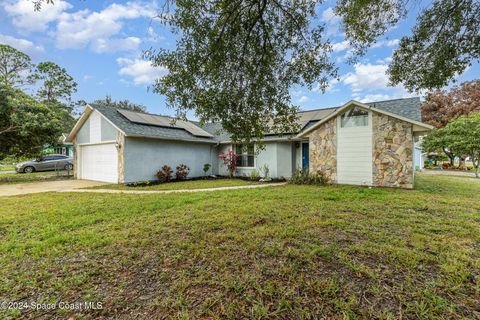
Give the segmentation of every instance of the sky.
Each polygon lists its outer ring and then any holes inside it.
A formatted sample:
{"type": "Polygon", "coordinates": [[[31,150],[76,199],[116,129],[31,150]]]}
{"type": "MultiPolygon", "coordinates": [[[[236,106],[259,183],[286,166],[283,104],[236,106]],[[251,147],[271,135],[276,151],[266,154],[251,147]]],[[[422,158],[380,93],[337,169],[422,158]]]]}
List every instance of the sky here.
{"type": "MultiPolygon", "coordinates": [[[[73,98],[77,100],[93,101],[109,95],[116,100],[126,99],[146,106],[149,112],[167,115],[174,115],[175,111],[166,107],[164,96],[153,93],[149,88],[153,81],[167,72],[166,68],[153,68],[149,62],[142,59],[142,51],[151,48],[175,49],[175,38],[167,28],[159,23],[155,17],[162,9],[162,0],[144,1],[56,0],[53,6],[46,7],[40,12],[34,12],[32,0],[1,0],[0,5],[0,43],[10,45],[28,54],[35,64],[42,61],[52,61],[65,68],[78,84],[78,90],[73,98]]],[[[318,8],[318,16],[314,22],[325,24],[327,33],[333,45],[332,59],[339,68],[339,79],[332,79],[325,93],[321,92],[315,84],[312,88],[298,87],[291,89],[292,102],[303,110],[337,106],[353,99],[366,102],[417,96],[408,92],[401,86],[389,87],[386,71],[393,52],[402,36],[408,35],[415,22],[416,13],[429,3],[420,1],[411,7],[409,16],[393,28],[370,49],[367,54],[354,64],[347,64],[347,58],[351,49],[342,32],[339,17],[334,15],[332,8],[336,2],[328,0],[318,8]]],[[[480,65],[476,63],[456,78],[459,83],[480,77],[480,65]]]]}

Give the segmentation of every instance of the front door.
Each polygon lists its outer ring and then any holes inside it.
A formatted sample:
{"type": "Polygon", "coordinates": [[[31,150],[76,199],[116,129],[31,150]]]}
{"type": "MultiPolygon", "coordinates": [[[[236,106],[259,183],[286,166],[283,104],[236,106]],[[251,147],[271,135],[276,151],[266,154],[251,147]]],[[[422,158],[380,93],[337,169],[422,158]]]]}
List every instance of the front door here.
{"type": "Polygon", "coordinates": [[[303,144],[302,142],[302,169],[307,169],[308,171],[309,165],[309,144],[308,142],[304,142],[303,144]]]}

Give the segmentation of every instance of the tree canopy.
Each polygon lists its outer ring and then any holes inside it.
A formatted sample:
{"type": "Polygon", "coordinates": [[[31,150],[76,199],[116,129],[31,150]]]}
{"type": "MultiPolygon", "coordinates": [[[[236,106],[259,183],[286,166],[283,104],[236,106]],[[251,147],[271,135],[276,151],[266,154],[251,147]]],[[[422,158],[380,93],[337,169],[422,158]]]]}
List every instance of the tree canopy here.
{"type": "Polygon", "coordinates": [[[119,109],[129,110],[137,112],[146,112],[146,108],[144,105],[138,104],[131,102],[127,99],[118,101],[112,99],[110,95],[108,95],[103,99],[98,99],[92,102],[92,104],[96,104],[113,107],[119,109]]]}
{"type": "MultiPolygon", "coordinates": [[[[290,90],[297,85],[316,86],[325,90],[329,80],[337,76],[337,69],[330,57],[332,47],[323,23],[317,17],[319,6],[324,0],[293,1],[282,0],[166,0],[165,12],[160,13],[161,20],[178,35],[176,49],[171,51],[160,48],[147,51],[145,56],[151,60],[153,65],[165,67],[169,70],[168,74],[157,80],[153,90],[166,96],[168,105],[176,109],[181,117],[192,109],[202,121],[220,121],[233,139],[247,142],[258,139],[271,132],[291,132],[296,130],[295,114],[297,109],[290,100],[290,90]]],[[[402,84],[410,91],[440,89],[466,69],[472,62],[480,60],[480,0],[433,0],[418,14],[416,24],[410,32],[401,39],[399,48],[395,50],[388,71],[392,85],[402,84]]],[[[353,62],[401,20],[417,8],[407,0],[337,0],[333,11],[340,17],[346,39],[353,48],[353,62]]],[[[39,6],[43,1],[51,4],[52,0],[33,0],[39,6]]]]}
{"type": "Polygon", "coordinates": [[[421,108],[422,112],[422,121],[430,124],[438,128],[443,127],[451,120],[461,115],[467,115],[474,111],[480,112],[480,80],[476,80],[474,81],[464,82],[459,86],[454,88],[448,92],[444,91],[435,91],[427,94],[426,99],[421,108]]]}
{"type": "Polygon", "coordinates": [[[63,126],[63,120],[66,116],[67,111],[55,105],[50,105],[37,101],[20,90],[2,84],[0,87],[0,159],[9,156],[21,156],[38,155],[44,145],[49,144],[56,144],[62,132],[63,126]]]}
{"type": "Polygon", "coordinates": [[[448,123],[445,127],[434,129],[429,135],[425,137],[422,143],[424,150],[432,152],[442,148],[446,149],[464,158],[470,157],[474,166],[477,179],[479,175],[478,171],[480,156],[480,112],[473,112],[466,116],[461,116],[448,123]]]}
{"type": "Polygon", "coordinates": [[[28,76],[33,66],[30,57],[24,53],[8,45],[0,44],[0,83],[4,85],[8,85],[13,87],[17,87],[22,85],[28,83],[28,76]]]}
{"type": "Polygon", "coordinates": [[[21,156],[38,154],[44,145],[57,144],[61,133],[70,131],[75,122],[72,113],[71,95],[76,91],[76,83],[66,70],[52,62],[41,62],[37,65],[32,64],[29,56],[7,45],[0,45],[0,159],[8,155],[21,156]],[[31,89],[38,91],[32,97],[17,87],[26,84],[32,84],[31,89]]]}

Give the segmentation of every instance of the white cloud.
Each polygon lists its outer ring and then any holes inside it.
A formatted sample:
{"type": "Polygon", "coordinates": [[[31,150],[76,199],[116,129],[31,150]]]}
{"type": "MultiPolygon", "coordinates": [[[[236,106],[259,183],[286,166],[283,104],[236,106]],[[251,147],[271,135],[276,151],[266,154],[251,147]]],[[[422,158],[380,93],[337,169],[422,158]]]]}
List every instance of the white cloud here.
{"type": "Polygon", "coordinates": [[[169,71],[164,67],[156,67],[152,66],[150,61],[148,61],[136,58],[132,59],[128,58],[118,58],[117,62],[121,67],[119,74],[131,77],[135,85],[149,85],[154,83],[155,79],[165,75],[169,71]]]}
{"type": "Polygon", "coordinates": [[[391,40],[382,40],[375,43],[371,46],[371,48],[375,48],[387,46],[387,47],[391,47],[398,46],[398,45],[400,41],[399,39],[393,39],[391,40]]]}
{"type": "Polygon", "coordinates": [[[402,86],[398,86],[392,87],[388,86],[388,76],[386,72],[388,68],[388,64],[363,64],[359,63],[359,64],[354,65],[354,72],[350,72],[340,78],[342,83],[351,87],[353,94],[353,98],[362,102],[367,102],[392,99],[411,97],[416,95],[410,93],[402,86]]]}
{"type": "Polygon", "coordinates": [[[155,11],[153,4],[145,5],[128,1],[125,5],[115,3],[98,12],[91,12],[88,10],[81,10],[71,14],[67,13],[62,14],[59,19],[56,32],[56,43],[57,47],[62,49],[71,48],[82,48],[89,45],[94,52],[104,52],[134,50],[138,48],[141,40],[135,37],[113,38],[120,33],[123,27],[123,21],[145,17],[152,17],[155,11]]]}
{"type": "Polygon", "coordinates": [[[309,101],[310,99],[306,96],[304,95],[300,97],[298,101],[300,102],[298,103],[304,103],[309,101]]]}
{"type": "Polygon", "coordinates": [[[41,12],[34,11],[33,1],[29,0],[19,0],[17,1],[8,1],[3,4],[3,7],[8,16],[12,17],[13,25],[21,32],[39,32],[47,30],[49,23],[55,21],[62,15],[65,10],[72,8],[72,5],[65,1],[60,0],[56,1],[54,5],[49,5],[48,8],[44,8],[41,12]]]}
{"type": "Polygon", "coordinates": [[[111,52],[118,51],[125,51],[136,50],[139,46],[141,42],[141,39],[136,37],[129,37],[122,39],[95,39],[91,44],[91,48],[94,52],[99,53],[111,52]]]}
{"type": "Polygon", "coordinates": [[[333,35],[334,36],[339,36],[343,34],[340,30],[341,17],[335,14],[333,8],[331,7],[322,12],[321,19],[326,25],[327,26],[326,31],[327,36],[333,35]]]}
{"type": "Polygon", "coordinates": [[[333,52],[340,52],[345,50],[349,48],[350,46],[348,41],[346,39],[345,41],[334,43],[332,43],[332,48],[333,52]]]}
{"type": "Polygon", "coordinates": [[[9,45],[29,55],[35,55],[40,54],[44,52],[44,50],[43,46],[37,45],[36,45],[31,41],[24,39],[16,38],[11,36],[5,35],[0,34],[0,43],[9,45]]]}
{"type": "Polygon", "coordinates": [[[354,72],[350,72],[342,77],[342,82],[347,85],[350,85],[354,92],[359,91],[366,89],[372,90],[373,89],[386,89],[388,86],[388,76],[386,73],[388,66],[385,64],[380,64],[376,65],[368,63],[369,64],[360,64],[354,64],[354,72]]]}

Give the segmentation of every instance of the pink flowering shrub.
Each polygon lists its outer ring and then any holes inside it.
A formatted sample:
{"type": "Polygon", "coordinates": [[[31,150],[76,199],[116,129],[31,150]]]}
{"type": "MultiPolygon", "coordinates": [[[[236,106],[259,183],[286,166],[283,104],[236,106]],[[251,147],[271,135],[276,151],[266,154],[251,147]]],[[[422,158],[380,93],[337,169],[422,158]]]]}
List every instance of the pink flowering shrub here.
{"type": "Polygon", "coordinates": [[[219,157],[223,162],[225,166],[226,166],[229,173],[229,177],[232,178],[237,167],[237,156],[230,148],[226,153],[222,152],[220,152],[219,157]]]}

